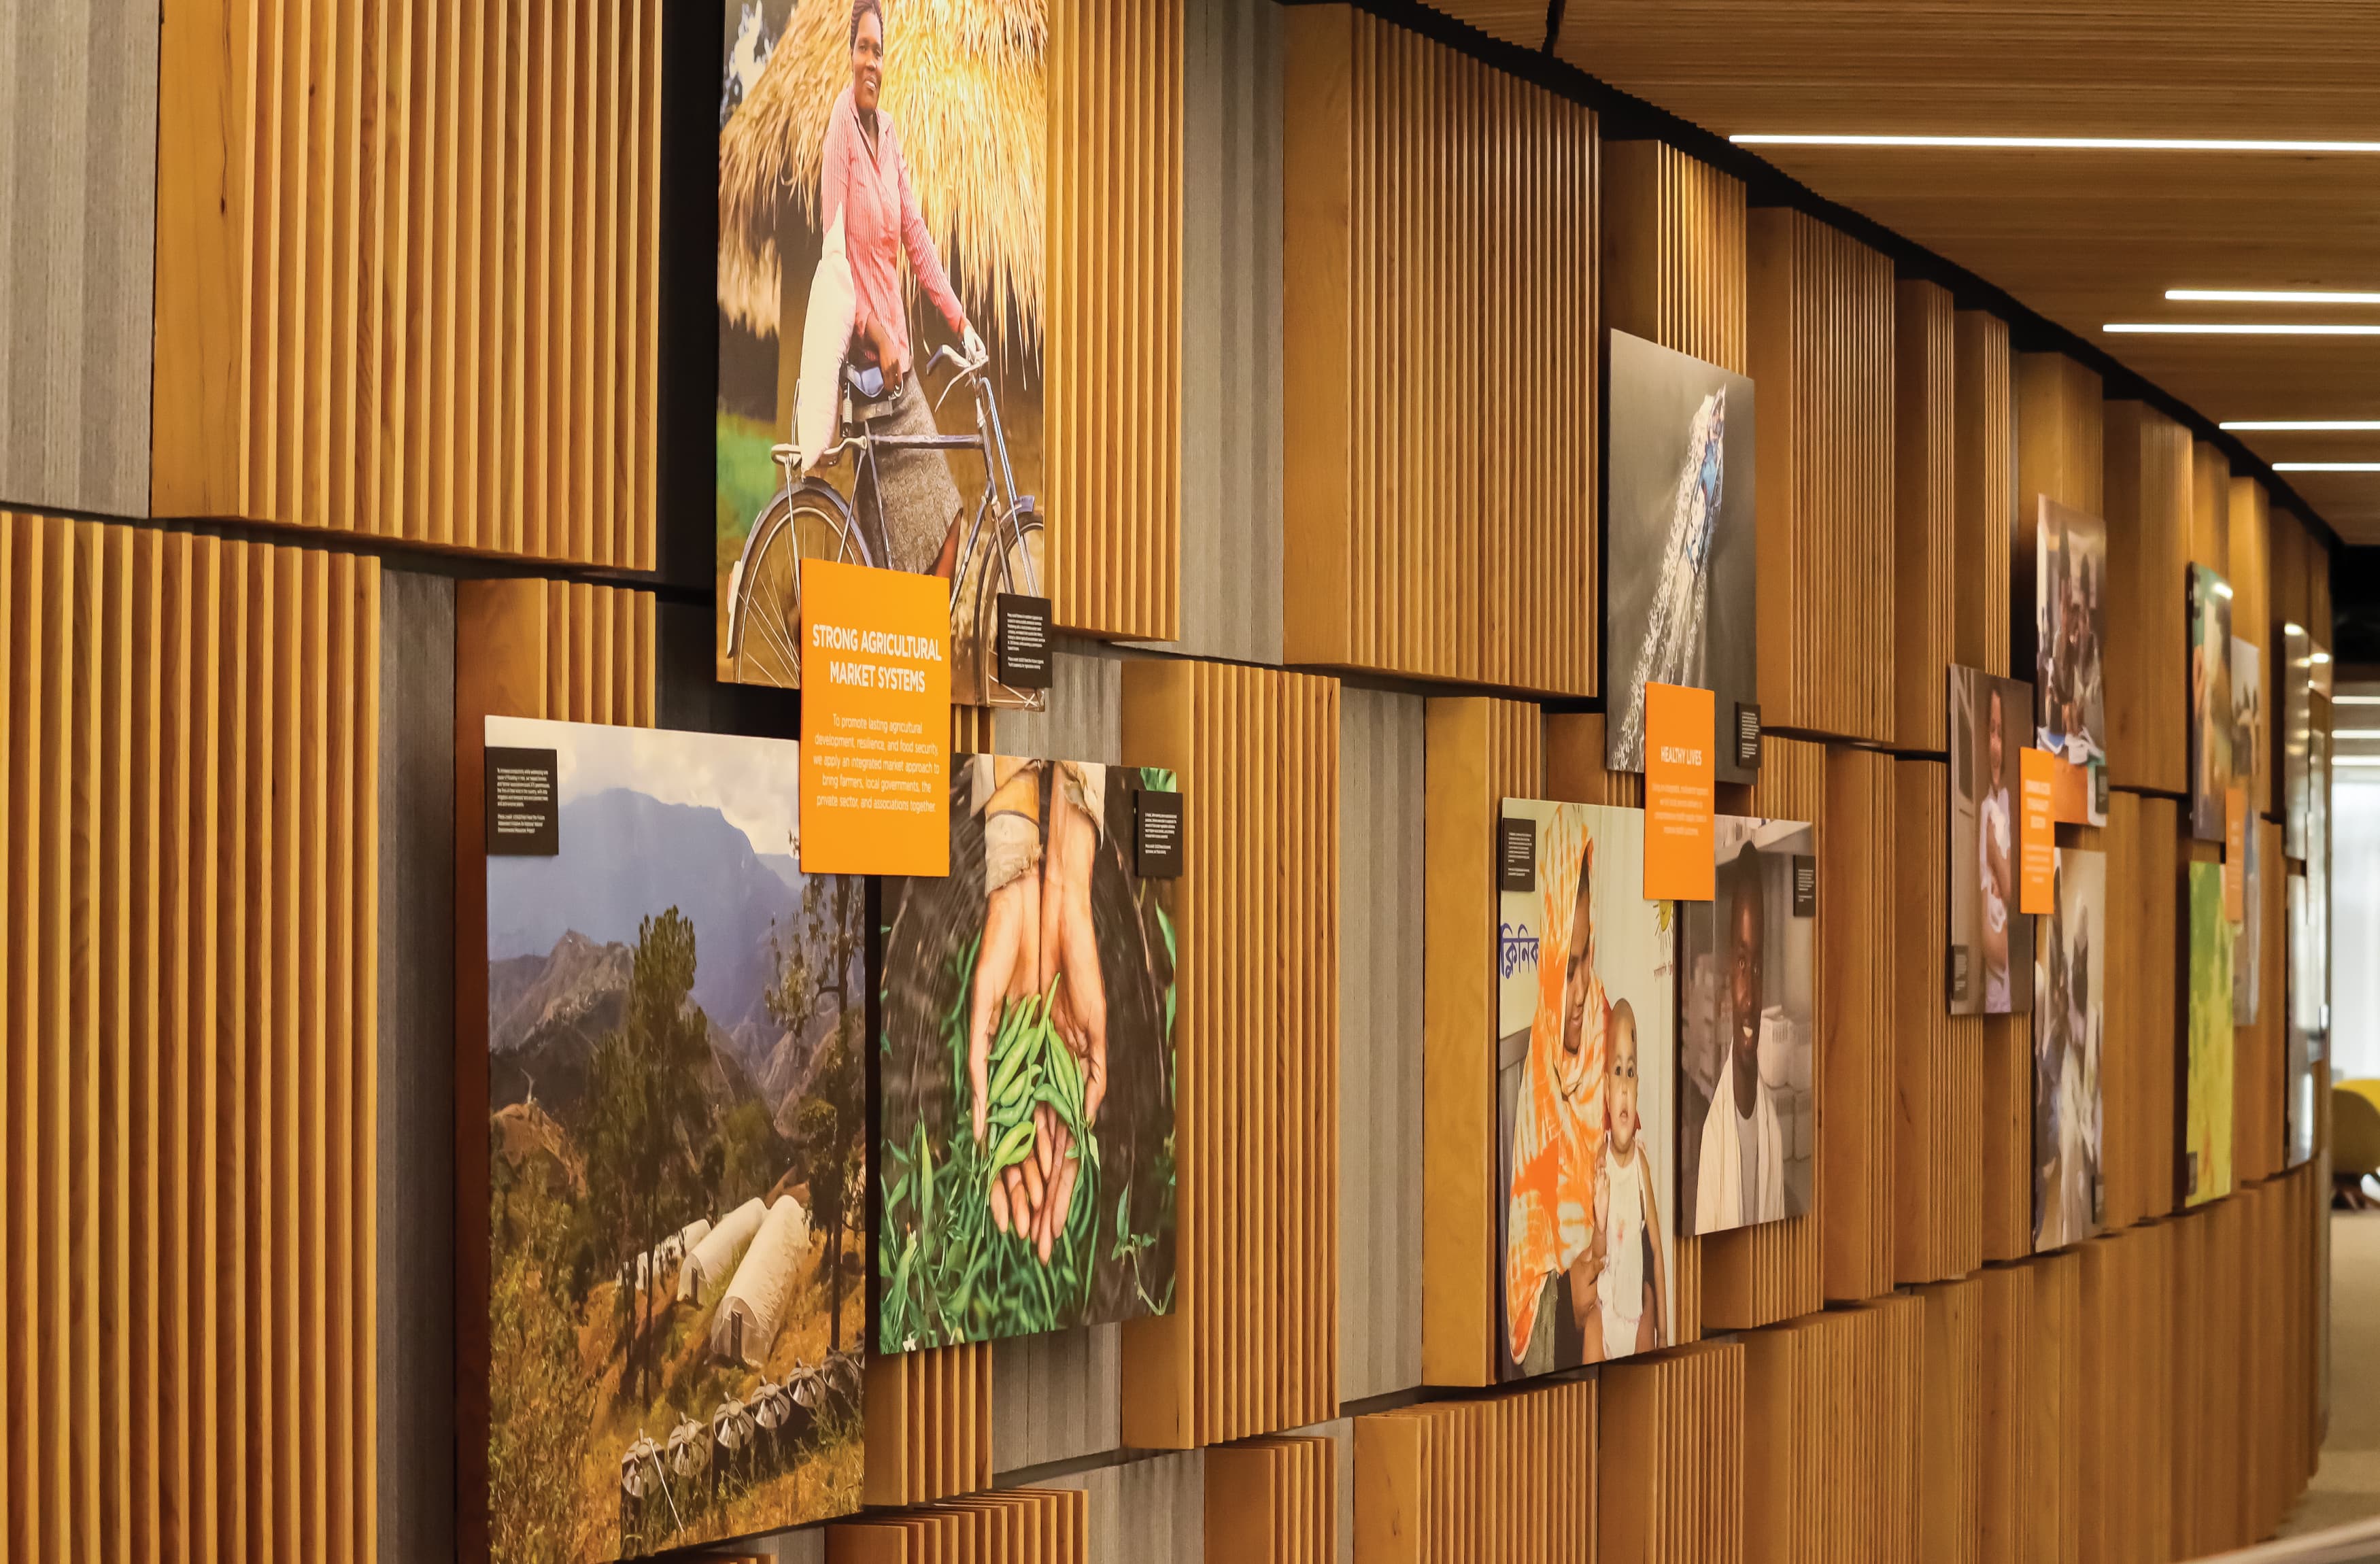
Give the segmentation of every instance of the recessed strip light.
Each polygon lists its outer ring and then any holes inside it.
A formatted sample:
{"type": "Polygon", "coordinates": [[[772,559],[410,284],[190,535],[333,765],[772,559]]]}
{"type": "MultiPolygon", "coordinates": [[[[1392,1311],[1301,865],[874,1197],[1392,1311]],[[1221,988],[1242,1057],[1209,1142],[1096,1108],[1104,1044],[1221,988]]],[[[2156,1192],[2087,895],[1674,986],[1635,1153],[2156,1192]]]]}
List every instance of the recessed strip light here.
{"type": "Polygon", "coordinates": [[[2334,704],[2340,705],[2373,706],[2380,706],[2380,696],[2345,695],[2333,696],[2334,704]]]}
{"type": "Polygon", "coordinates": [[[2274,471],[2280,472],[2380,473],[2380,461],[2359,462],[2280,462],[2273,464],[2274,471]]]}
{"type": "Polygon", "coordinates": [[[2355,740],[2359,741],[2380,740],[2380,729],[2341,729],[2334,731],[2332,737],[2338,740],[2355,740]]]}
{"type": "Polygon", "coordinates": [[[2242,303],[2380,305],[2380,292],[2329,292],[2277,290],[2168,288],[2164,296],[2168,301],[2242,303]]]}
{"type": "Polygon", "coordinates": [[[2347,336],[2380,336],[2380,323],[2330,323],[2148,321],[2144,322],[2110,322],[2102,327],[2107,333],[2210,335],[2347,336]]]}
{"type": "Polygon", "coordinates": [[[2380,419],[2333,419],[2329,420],[2239,420],[2221,422],[2218,427],[2227,431],[2361,432],[2380,432],[2380,419]]]}
{"type": "Polygon", "coordinates": [[[2357,757],[2337,756],[2332,758],[2331,765],[2343,768],[2370,768],[2380,767],[2380,756],[2368,756],[2357,757]]]}
{"type": "Polygon", "coordinates": [[[2190,138],[1885,135],[1863,134],[1739,134],[1729,139],[1737,145],[1821,146],[1970,150],[2143,151],[2246,152],[2298,154],[2380,154],[2380,141],[2330,140],[2235,139],[2190,138]]]}

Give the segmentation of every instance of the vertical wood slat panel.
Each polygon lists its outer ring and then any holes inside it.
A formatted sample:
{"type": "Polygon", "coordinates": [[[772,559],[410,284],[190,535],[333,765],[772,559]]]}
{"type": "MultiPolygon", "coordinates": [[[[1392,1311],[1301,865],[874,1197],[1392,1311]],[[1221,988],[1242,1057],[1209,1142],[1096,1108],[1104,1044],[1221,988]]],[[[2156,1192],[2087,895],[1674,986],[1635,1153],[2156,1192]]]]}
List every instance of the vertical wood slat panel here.
{"type": "Polygon", "coordinates": [[[1601,1370],[1597,1397],[1596,1558],[1657,1564],[1706,1559],[1733,1564],[1746,1556],[1746,1437],[1748,1396],[1746,1349],[1740,1340],[1697,1343],[1658,1357],[1622,1360],[1601,1370]]]}
{"type": "Polygon", "coordinates": [[[2104,500],[2111,562],[2105,666],[2109,725],[2110,784],[2179,794],[2186,784],[2186,589],[2192,521],[2192,457],[2188,431],[2140,403],[2114,402],[2105,406],[2104,500]]]}
{"type": "Polygon", "coordinates": [[[1948,781],[1942,761],[1909,758],[1894,763],[1895,940],[1898,1104],[1893,1146],[1894,1270],[1902,1282],[1942,1281],[1972,1272],[1983,1260],[1983,1123],[1976,1108],[1982,1103],[1985,1022],[1981,1016],[1953,1016],[1947,1013],[1948,781]]]}
{"type": "Polygon", "coordinates": [[[151,504],[158,514],[222,516],[407,538],[442,546],[636,569],[654,566],[660,0],[591,10],[522,0],[480,8],[440,0],[201,0],[168,7],[162,37],[159,236],[177,260],[158,269],[151,504]]]}
{"type": "MultiPolygon", "coordinates": [[[[2015,502],[2016,424],[2012,360],[2008,326],[1997,317],[1979,310],[1959,310],[1955,318],[1956,345],[1954,396],[1957,574],[1962,585],[1957,599],[1952,661],[2004,676],[2011,666],[2010,602],[2015,502]]],[[[1937,698],[1947,701],[1947,690],[1937,690],[1937,698]]]]}
{"type": "Polygon", "coordinates": [[[334,1345],[322,1329],[328,1299],[370,1292],[370,1253],[339,1243],[326,1201],[346,1187],[329,1126],[370,1114],[353,1097],[355,1037],[324,1011],[329,978],[374,931],[327,904],[345,854],[372,852],[372,820],[331,821],[331,793],[352,787],[372,707],[349,704],[378,677],[377,650],[322,589],[336,577],[368,611],[378,590],[376,561],[0,512],[9,805],[6,1102],[14,1121],[1,1207],[13,1267],[0,1377],[14,1429],[51,1427],[55,1437],[5,1446],[7,1501],[0,1534],[11,1557],[206,1558],[301,1551],[334,1558],[370,1558],[368,1534],[330,1535],[332,1496],[370,1488],[370,1449],[331,1443],[328,1418],[373,1372],[369,1331],[334,1345]]]}
{"type": "Polygon", "coordinates": [[[1283,145],[1284,654],[1290,661],[1575,696],[1596,692],[1595,636],[1581,632],[1576,605],[1596,596],[1597,307],[1594,292],[1598,160],[1592,113],[1362,12],[1335,6],[1294,8],[1286,19],[1283,145]],[[1537,393],[1500,397],[1480,372],[1475,344],[1483,336],[1522,343],[1537,393]],[[1493,243],[1457,242],[1485,231],[1493,243]]]}
{"type": "Polygon", "coordinates": [[[1092,0],[1059,0],[1051,17],[1047,61],[1049,287],[1046,413],[1049,502],[1048,567],[1057,623],[1102,637],[1168,640],[1179,636],[1183,265],[1184,7],[1178,0],[1117,12],[1092,0]]]}
{"type": "Polygon", "coordinates": [[[1488,1385],[1496,1381],[1497,1190],[1496,997],[1493,952],[1497,901],[1489,864],[1502,798],[1542,796],[1545,774],[1541,720],[1535,707],[1478,697],[1432,699],[1427,707],[1424,818],[1425,891],[1422,1338],[1424,1382],[1440,1385],[1488,1385]]]}
{"type": "Polygon", "coordinates": [[[1189,780],[1184,831],[1190,855],[1178,916],[1184,955],[1179,988],[1179,1287],[1172,1315],[1127,1322],[1123,1334],[1123,1433],[1127,1445],[1177,1449],[1314,1424],[1334,1414],[1338,1404],[1336,1189],[1338,685],[1328,679],[1181,660],[1124,663],[1123,753],[1128,764],[1169,766],[1189,780]]]}
{"type": "Polygon", "coordinates": [[[1893,737],[1896,699],[1890,668],[1895,641],[1892,446],[1895,295],[1890,263],[1884,256],[1806,215],[1782,207],[1753,212],[1749,225],[1750,373],[1762,389],[1758,424],[1758,636],[1764,722],[1772,727],[1883,743],[1893,737]]]}
{"type": "MultiPolygon", "coordinates": [[[[1598,1393],[1594,1380],[1574,1380],[1502,1392],[1482,1400],[1425,1403],[1353,1420],[1353,1557],[1361,1564],[1461,1564],[1475,1558],[1510,1559],[1515,1564],[1584,1564],[1594,1556],[1602,1492],[1611,1467],[1598,1453],[1598,1393]]],[[[1210,1531],[1208,1558],[1242,1556],[1216,1554],[1210,1531]]]]}
{"type": "Polygon", "coordinates": [[[1894,744],[1900,748],[1941,752],[1947,748],[1947,667],[1957,660],[1961,575],[1991,576],[1989,563],[1998,555],[1958,553],[1957,315],[1949,291],[1925,280],[1901,280],[1896,288],[1894,462],[1894,744]]]}
{"type": "Polygon", "coordinates": [[[1740,373],[1749,373],[1746,258],[1747,207],[1742,182],[1661,141],[1613,141],[1600,147],[1605,219],[1598,226],[1603,324],[1740,373]]]}

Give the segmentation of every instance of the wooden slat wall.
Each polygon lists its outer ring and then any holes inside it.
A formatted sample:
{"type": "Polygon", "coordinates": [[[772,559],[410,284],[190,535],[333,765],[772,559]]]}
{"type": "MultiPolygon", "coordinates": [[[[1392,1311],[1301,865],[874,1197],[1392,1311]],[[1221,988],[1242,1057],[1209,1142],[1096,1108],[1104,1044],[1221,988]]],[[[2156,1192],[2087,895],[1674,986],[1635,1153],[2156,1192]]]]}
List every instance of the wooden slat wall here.
{"type": "Polygon", "coordinates": [[[1364,13],[1334,5],[1293,9],[1284,34],[1284,655],[1291,662],[1354,667],[1580,697],[1596,693],[1596,638],[1581,609],[1597,599],[1597,147],[1592,112],[1364,13]],[[1530,390],[1500,394],[1479,353],[1482,342],[1516,344],[1530,390]]]}
{"type": "Polygon", "coordinates": [[[88,6],[13,9],[0,53],[0,166],[6,169],[9,222],[0,255],[0,340],[10,346],[0,365],[0,503],[137,515],[148,508],[152,271],[157,251],[158,7],[133,0],[100,0],[88,6]]]}
{"type": "Polygon", "coordinates": [[[1920,1558],[1952,1564],[1974,1564],[1982,1556],[1983,1406],[1983,1280],[1970,1278],[1915,1289],[1912,1294],[1923,1304],[1923,1388],[1918,1414],[1920,1558]]]}
{"type": "MultiPolygon", "coordinates": [[[[1855,1138],[1872,1123],[1864,1087],[1868,1085],[1866,1033],[1846,1043],[1848,1061],[1840,1081],[1853,1105],[1842,1113],[1847,1128],[1838,1136],[1835,1101],[1838,984],[1852,964],[1845,921],[1865,925],[1858,911],[1859,855],[1855,850],[1840,860],[1829,834],[1832,768],[1828,746],[1772,736],[1764,739],[1762,769],[1743,807],[1755,817],[1808,820],[1815,828],[1821,867],[1816,963],[1813,976],[1813,1052],[1814,1122],[1827,1125],[1814,1158],[1812,1210],[1802,1216],[1680,1241],[1694,1243],[1700,1263],[1701,1322],[1703,1332],[1755,1328],[1822,1308],[1828,1291],[1832,1175],[1863,1155],[1855,1138]]],[[[1855,1192],[1847,1192],[1846,1222],[1855,1227],[1867,1211],[1855,1192]]]]}
{"type": "Polygon", "coordinates": [[[1015,1488],[893,1512],[872,1514],[866,1519],[827,1526],[825,1556],[830,1564],[1087,1564],[1089,1526],[1087,1494],[1078,1488],[1015,1488]]]}
{"type": "Polygon", "coordinates": [[[1544,796],[1543,724],[1535,707],[1477,697],[1430,700],[1426,714],[1424,1056],[1422,1305],[1422,1364],[1427,1384],[1487,1386],[1496,1378],[1497,1201],[1497,996],[1493,961],[1497,895],[1488,867],[1502,798],[1544,796]]]}
{"type": "Polygon", "coordinates": [[[1205,1558],[1211,1564],[1328,1564],[1338,1558],[1337,1441],[1323,1437],[1259,1438],[1210,1449],[1206,1455],[1205,1558]]]}
{"type": "MultiPolygon", "coordinates": [[[[1956,314],[1955,406],[1958,602],[1953,657],[1956,661],[2004,677],[2010,670],[2010,567],[2016,501],[2014,490],[2016,420],[2013,363],[2007,323],[1985,311],[1962,309],[1956,314]]],[[[1935,693],[1947,705],[1947,688],[1935,693]]]]}
{"type": "Polygon", "coordinates": [[[482,813],[484,720],[491,715],[648,727],[655,723],[655,597],[647,591],[516,576],[459,582],[456,588],[455,723],[455,1325],[456,1530],[458,1557],[482,1558],[487,1547],[486,1457],[489,1377],[487,1202],[486,874],[482,813]]]}
{"type": "Polygon", "coordinates": [[[1340,1194],[1342,1236],[1340,1352],[1342,1398],[1353,1401],[1416,1386],[1423,1382],[1424,1175],[1413,1148],[1423,1142],[1426,1120],[1423,1085],[1426,937],[1426,703],[1416,697],[1347,688],[1341,691],[1341,831],[1351,850],[1341,853],[1340,993],[1342,1064],[1340,1194]]]}
{"type": "Polygon", "coordinates": [[[1657,1357],[1622,1360],[1601,1370],[1597,1491],[1597,1564],[1735,1564],[1746,1555],[1746,1350],[1740,1340],[1688,1345],[1657,1357]]]}
{"type": "Polygon", "coordinates": [[[1947,1011],[1948,778],[1942,761],[1903,758],[1894,764],[1894,892],[1898,1101],[1892,1151],[1895,1276],[1902,1282],[1937,1281],[1965,1275],[1983,1262],[1983,1094],[1985,1018],[1952,1015],[1947,1011]]]}
{"type": "Polygon", "coordinates": [[[2108,639],[2103,653],[2109,726],[2110,784],[2180,794],[2186,783],[2186,585],[2192,519],[2192,454],[2188,431],[2141,403],[2113,402],[2105,405],[2104,501],[2111,564],[2107,616],[2108,639]]]}
{"type": "Polygon", "coordinates": [[[1924,1530],[1920,1504],[1925,1465],[1922,1407],[1926,1390],[1926,1305],[1915,1295],[1899,1293],[1884,1303],[1817,1313],[1744,1336],[1744,1557],[1749,1564],[1802,1564],[1826,1558],[1917,1559],[1924,1530]]]}
{"type": "Polygon", "coordinates": [[[2036,1333],[2035,1267],[2023,1264],[1984,1268],[1979,1274],[1981,1378],[1980,1558],[1987,1564],[2031,1558],[2029,1513],[2047,1477],[2031,1469],[2034,1448],[2026,1437],[2027,1398],[2022,1394],[2036,1333]]]}
{"type": "Polygon", "coordinates": [[[1617,1556],[1596,1547],[1601,1496],[1612,1467],[1615,1445],[1642,1430],[1597,1435],[1597,1386],[1593,1379],[1575,1379],[1476,1400],[1422,1404],[1354,1419],[1354,1558],[1357,1564],[1465,1564],[1477,1559],[1511,1560],[1512,1564],[1583,1564],[1617,1556]]]}
{"type": "Polygon", "coordinates": [[[1958,321],[1949,290],[1924,280],[1901,280],[1896,287],[1894,465],[1894,743],[1899,748],[1940,752],[1947,748],[1946,668],[1956,661],[1960,607],[1959,565],[1975,566],[1976,558],[1958,552],[1959,537],[1958,321]]]}
{"type": "Polygon", "coordinates": [[[0,1363],[7,1412],[0,1554],[16,1558],[244,1556],[373,1558],[374,1341],[372,1102],[376,1030],[379,564],[355,556],[0,512],[7,853],[5,1100],[12,1127],[6,1163],[6,1329],[0,1363]]]}
{"type": "Polygon", "coordinates": [[[434,545],[642,570],[654,565],[662,12],[659,0],[560,8],[526,0],[459,10],[427,0],[372,0],[346,6],[296,0],[174,0],[164,10],[157,161],[159,273],[155,291],[154,442],[148,503],[160,515],[225,516],[373,534],[434,545]]]}
{"type": "Polygon", "coordinates": [[[1766,726],[1890,742],[1895,725],[1894,510],[1895,284],[1886,257],[1804,214],[1784,207],[1752,212],[1748,226],[1750,373],[1759,387],[1757,443],[1759,698],[1766,726]]]}
{"type": "Polygon", "coordinates": [[[866,1360],[863,1400],[864,1500],[872,1505],[912,1505],[990,1487],[992,1481],[993,1343],[966,1344],[887,1355],[870,1353],[866,1360]]]}
{"type": "Polygon", "coordinates": [[[1185,778],[1185,869],[1177,914],[1184,956],[1179,976],[1178,1282],[1172,1315],[1127,1323],[1123,1338],[1123,1437],[1137,1448],[1177,1449],[1304,1425],[1335,1415],[1339,1400],[1338,1239],[1338,684],[1331,679],[1184,661],[1132,661],[1123,665],[1123,755],[1128,764],[1170,766],[1185,778]]]}
{"type": "Polygon", "coordinates": [[[1602,148],[1604,221],[1600,224],[1603,324],[1742,374],[1750,374],[1745,189],[1742,183],[1663,141],[1608,141],[1602,148]]]}
{"type": "Polygon", "coordinates": [[[1046,77],[1049,134],[1047,390],[1049,570],[1055,622],[1104,637],[1172,640],[1180,631],[1182,470],[1184,0],[1118,6],[1093,0],[1059,0],[1050,8],[1046,77]]]}
{"type": "Polygon", "coordinates": [[[2189,559],[2192,563],[2204,564],[2228,578],[2231,567],[2232,479],[2227,455],[2206,441],[2193,441],[2192,448],[2189,559]]]}
{"type": "MultiPolygon", "coordinates": [[[[1895,1038],[1897,969],[1895,762],[1877,751],[1836,743],[1826,747],[1826,796],[1820,837],[1820,1010],[1816,1023],[1825,1134],[1818,1143],[1816,1192],[1825,1234],[1825,1293],[1831,1300],[1858,1300],[1887,1293],[1894,1286],[1896,1223],[1894,1124],[1899,1096],[1895,1038]]],[[[1768,780],[1765,773],[1754,799],[1760,811],[1768,780]]]]}
{"type": "Polygon", "coordinates": [[[2016,1259],[2032,1253],[2032,1185],[2030,1161],[2033,1101],[2032,1021],[2031,1015],[1983,1016],[1982,1150],[1980,1194],[1983,1256],[1987,1261],[2016,1259]]]}

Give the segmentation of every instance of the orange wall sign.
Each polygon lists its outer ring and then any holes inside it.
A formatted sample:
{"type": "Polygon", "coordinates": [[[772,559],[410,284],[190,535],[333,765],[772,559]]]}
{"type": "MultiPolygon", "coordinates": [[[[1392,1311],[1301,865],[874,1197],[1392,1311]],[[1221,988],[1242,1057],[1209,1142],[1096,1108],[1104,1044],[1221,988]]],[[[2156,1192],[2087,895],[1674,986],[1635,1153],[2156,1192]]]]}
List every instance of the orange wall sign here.
{"type": "Polygon", "coordinates": [[[2046,915],[2055,912],[2055,848],[2054,812],[2055,773],[2059,759],[2049,752],[2026,746],[2020,753],[2022,799],[2020,824],[2020,915],[2046,915]]]}
{"type": "Polygon", "coordinates": [[[2223,875],[2224,911],[2227,921],[2242,922],[2245,916],[2245,870],[2247,855],[2246,835],[2249,824],[2245,784],[2233,783],[2225,790],[2225,836],[2223,875]]]}
{"type": "Polygon", "coordinates": [[[1645,689],[1645,830],[1644,895],[1649,900],[1709,901],[1714,895],[1715,703],[1711,690],[1647,683],[1645,689]]]}
{"type": "Polygon", "coordinates": [[[943,876],[948,874],[950,770],[949,588],[941,577],[806,559],[801,562],[802,650],[799,855],[803,873],[943,876]]]}

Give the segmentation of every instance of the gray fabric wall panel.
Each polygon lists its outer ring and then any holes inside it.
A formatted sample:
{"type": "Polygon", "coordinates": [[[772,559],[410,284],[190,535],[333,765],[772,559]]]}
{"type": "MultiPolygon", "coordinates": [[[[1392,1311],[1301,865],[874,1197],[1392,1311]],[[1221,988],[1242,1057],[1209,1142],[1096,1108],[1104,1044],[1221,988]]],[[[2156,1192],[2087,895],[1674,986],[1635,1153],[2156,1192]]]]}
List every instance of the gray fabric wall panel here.
{"type": "Polygon", "coordinates": [[[1341,1396],[1348,1402],[1410,1388],[1421,1382],[1421,1158],[1415,1153],[1422,1135],[1424,701],[1415,697],[1342,686],[1341,758],[1341,1396]]]}
{"type": "Polygon", "coordinates": [[[993,1460],[1002,1472],[1014,1471],[1108,1452],[1120,1447],[1120,1325],[1105,1325],[996,1342],[993,1351],[993,1460]]]}
{"type": "Polygon", "coordinates": [[[1275,665],[1281,661],[1282,451],[1280,358],[1281,249],[1281,16],[1272,0],[1187,0],[1184,21],[1182,588],[1180,651],[1275,665]]]}
{"type": "Polygon", "coordinates": [[[1104,1468],[1048,1485],[1086,1489],[1088,1527],[1087,1564],[1204,1564],[1204,1453],[1192,1449],[1104,1468]]]}
{"type": "Polygon", "coordinates": [[[81,5],[26,0],[0,6],[0,503],[136,515],[148,514],[159,27],[156,0],[86,0],[81,5]]]}
{"type": "Polygon", "coordinates": [[[454,716],[455,583],[448,578],[388,569],[382,577],[379,891],[378,1352],[380,1557],[391,1562],[454,1558],[454,716]]]}
{"type": "Polygon", "coordinates": [[[1052,650],[1052,685],[1044,713],[1000,710],[993,717],[993,742],[999,754],[1021,758],[1119,763],[1121,759],[1121,660],[1124,653],[1100,643],[1070,639],[1052,650]]]}

